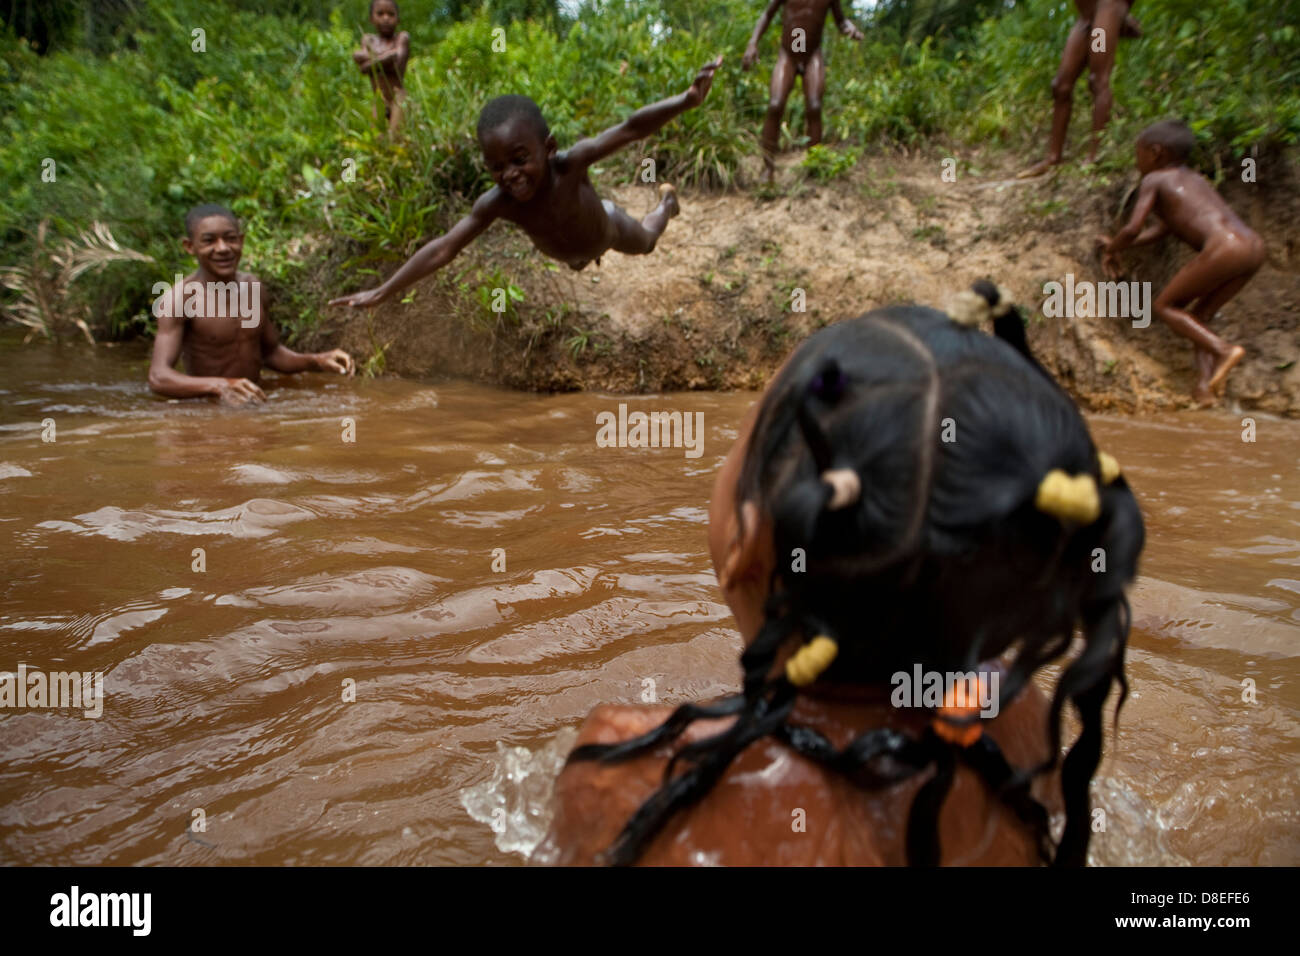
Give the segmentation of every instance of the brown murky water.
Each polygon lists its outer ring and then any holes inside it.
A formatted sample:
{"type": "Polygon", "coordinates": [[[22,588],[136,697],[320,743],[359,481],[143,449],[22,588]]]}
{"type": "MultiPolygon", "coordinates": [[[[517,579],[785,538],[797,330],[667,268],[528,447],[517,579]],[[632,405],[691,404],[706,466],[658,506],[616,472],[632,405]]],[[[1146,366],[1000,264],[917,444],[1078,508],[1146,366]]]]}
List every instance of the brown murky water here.
{"type": "MultiPolygon", "coordinates": [[[[460,384],[283,379],[264,408],[243,410],[157,400],[145,391],[143,350],[19,348],[11,337],[0,343],[0,670],[104,672],[104,715],[96,720],[71,711],[0,709],[0,863],[516,863],[544,817],[544,794],[570,729],[598,702],[639,700],[648,677],[669,704],[734,689],[739,642],[715,587],[704,541],[709,484],[753,395],[685,394],[630,400],[632,407],[704,412],[704,452],[597,448],[595,413],[616,410],[620,397],[595,394],[537,397],[460,384]],[[187,834],[196,808],[204,811],[207,830],[187,834]],[[42,420],[55,420],[56,441],[42,442],[42,420]],[[343,442],[344,417],[355,420],[355,443],[343,442]],[[194,549],[203,548],[206,571],[193,571],[194,549]],[[494,570],[494,549],[504,549],[505,570],[494,570]]],[[[1093,789],[1108,828],[1093,841],[1096,863],[1300,863],[1300,424],[1257,417],[1258,441],[1243,444],[1241,416],[1218,412],[1146,419],[1095,418],[1098,441],[1121,460],[1147,511],[1149,537],[1130,647],[1132,697],[1093,789]],[[1242,702],[1244,679],[1255,681],[1257,703],[1242,702]]]]}

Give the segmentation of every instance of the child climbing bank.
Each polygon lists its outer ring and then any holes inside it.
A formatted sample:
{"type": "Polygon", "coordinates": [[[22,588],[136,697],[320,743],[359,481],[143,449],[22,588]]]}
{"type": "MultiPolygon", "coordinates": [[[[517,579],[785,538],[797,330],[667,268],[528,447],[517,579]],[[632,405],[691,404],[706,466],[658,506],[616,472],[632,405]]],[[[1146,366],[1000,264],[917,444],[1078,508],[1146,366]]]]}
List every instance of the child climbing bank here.
{"type": "Polygon", "coordinates": [[[1206,178],[1186,165],[1196,141],[1191,129],[1177,121],[1161,121],[1146,128],[1138,137],[1136,148],[1137,165],[1142,177],[1130,222],[1112,238],[1101,236],[1103,270],[1113,279],[1120,273],[1116,255],[1126,247],[1154,242],[1170,232],[1194,248],[1198,254],[1179,271],[1156,297],[1152,308],[1163,322],[1194,345],[1197,377],[1193,390],[1193,401],[1202,406],[1213,404],[1229,373],[1246,355],[1243,347],[1225,341],[1207,325],[1258,271],[1267,257],[1263,240],[1230,208],[1206,178]]]}

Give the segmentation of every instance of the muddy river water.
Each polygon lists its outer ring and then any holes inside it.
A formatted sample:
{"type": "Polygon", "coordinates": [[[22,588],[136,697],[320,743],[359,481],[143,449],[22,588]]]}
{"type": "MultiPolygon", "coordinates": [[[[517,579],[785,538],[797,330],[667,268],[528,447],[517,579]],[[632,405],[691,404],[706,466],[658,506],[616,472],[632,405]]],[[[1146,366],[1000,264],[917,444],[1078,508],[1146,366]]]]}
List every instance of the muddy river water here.
{"type": "MultiPolygon", "coordinates": [[[[574,728],[596,703],[639,700],[649,686],[668,704],[735,689],[739,641],[716,587],[704,540],[710,482],[753,395],[696,393],[634,398],[589,393],[538,397],[458,383],[281,379],[263,408],[235,409],[152,398],[144,384],[147,354],[139,347],[60,350],[0,340],[0,668],[104,674],[102,717],[65,709],[0,707],[0,863],[517,864],[545,821],[545,791],[574,728]],[[596,415],[629,407],[703,413],[704,450],[598,448],[596,415]]],[[[1300,864],[1300,423],[1255,416],[1255,442],[1243,442],[1243,415],[1222,412],[1091,418],[1098,442],[1121,461],[1145,511],[1149,529],[1128,657],[1132,695],[1093,787],[1108,826],[1093,841],[1094,863],[1300,864]]]]}

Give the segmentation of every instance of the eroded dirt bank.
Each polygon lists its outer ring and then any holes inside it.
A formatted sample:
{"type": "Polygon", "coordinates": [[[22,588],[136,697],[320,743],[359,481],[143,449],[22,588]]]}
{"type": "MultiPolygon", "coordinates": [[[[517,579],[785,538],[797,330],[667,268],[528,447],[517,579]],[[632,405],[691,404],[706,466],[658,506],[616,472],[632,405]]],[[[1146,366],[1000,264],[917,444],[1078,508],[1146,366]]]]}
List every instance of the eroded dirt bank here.
{"type": "MultiPolygon", "coordinates": [[[[1030,182],[1014,181],[1010,157],[975,157],[959,169],[957,182],[942,182],[940,154],[870,157],[848,176],[824,185],[806,180],[789,155],[775,189],[682,195],[683,209],[650,257],[609,256],[579,274],[547,263],[514,228],[498,224],[447,271],[420,284],[407,302],[384,305],[371,316],[333,313],[318,332],[365,359],[383,354],[382,369],[392,374],[449,375],[532,390],[594,389],[627,392],[760,387],[796,342],[821,326],[891,302],[910,301],[942,307],[953,293],[984,275],[1011,289],[1030,312],[1030,339],[1041,357],[1088,408],[1128,411],[1185,406],[1192,382],[1192,348],[1157,321],[1136,330],[1128,318],[1044,316],[1044,284],[1052,280],[1103,281],[1093,237],[1117,227],[1117,215],[1138,174],[1096,188],[1070,172],[1030,182]],[[523,296],[503,317],[490,311],[492,290],[514,285],[523,296]],[[797,289],[804,291],[805,311],[797,311],[797,289]]],[[[1267,242],[1270,257],[1260,273],[1224,311],[1215,329],[1249,353],[1228,381],[1227,406],[1300,417],[1300,274],[1297,241],[1300,189],[1295,170],[1280,162],[1260,165],[1257,184],[1228,181],[1221,192],[1267,242]]],[[[1154,293],[1192,256],[1189,248],[1170,239],[1126,254],[1129,279],[1152,282],[1154,293]]],[[[657,201],[652,185],[612,186],[597,180],[599,190],[639,216],[657,201]]]]}

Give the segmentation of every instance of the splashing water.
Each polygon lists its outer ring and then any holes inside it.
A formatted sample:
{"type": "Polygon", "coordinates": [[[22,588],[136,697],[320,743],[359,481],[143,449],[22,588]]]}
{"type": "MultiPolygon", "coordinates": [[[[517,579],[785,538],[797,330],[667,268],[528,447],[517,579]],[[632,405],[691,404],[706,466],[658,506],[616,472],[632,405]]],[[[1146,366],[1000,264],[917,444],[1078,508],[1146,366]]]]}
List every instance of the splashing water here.
{"type": "Polygon", "coordinates": [[[493,769],[489,781],[460,790],[461,803],[473,819],[490,826],[494,833],[496,847],[503,853],[517,853],[528,859],[549,830],[554,810],[551,798],[556,780],[577,738],[576,728],[563,728],[556,737],[534,753],[522,746],[509,747],[498,740],[496,757],[491,761],[493,769]]]}

